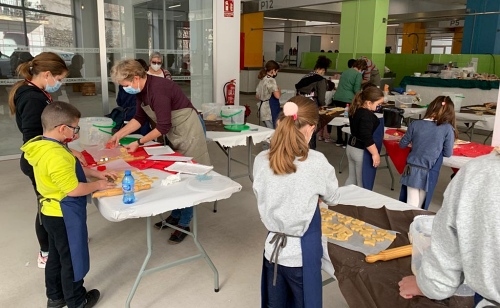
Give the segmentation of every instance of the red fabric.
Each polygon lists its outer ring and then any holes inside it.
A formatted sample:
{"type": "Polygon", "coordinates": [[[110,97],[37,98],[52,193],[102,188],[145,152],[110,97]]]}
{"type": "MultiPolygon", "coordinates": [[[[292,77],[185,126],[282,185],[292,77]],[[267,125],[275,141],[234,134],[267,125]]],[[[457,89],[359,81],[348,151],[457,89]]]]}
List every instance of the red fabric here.
{"type": "MultiPolygon", "coordinates": [[[[386,149],[387,153],[398,171],[401,175],[403,171],[406,164],[406,161],[411,149],[408,147],[402,150],[399,146],[399,140],[384,140],[383,142],[386,149]]],[[[494,147],[472,142],[471,143],[458,146],[454,148],[453,153],[454,156],[462,156],[474,158],[491,153],[494,147]]],[[[398,132],[402,137],[404,134],[394,129],[388,129],[385,133],[389,135],[393,135],[398,132]]],[[[454,172],[458,171],[458,169],[454,169],[454,172]]]]}
{"type": "MultiPolygon", "coordinates": [[[[144,159],[142,160],[137,160],[128,162],[128,164],[140,170],[144,170],[150,168],[161,170],[167,172],[163,169],[171,165],[176,162],[170,161],[156,161],[144,159]]],[[[82,153],[86,160],[89,166],[96,166],[97,164],[93,158],[85,149],[82,153]]],[[[139,147],[136,151],[130,154],[136,157],[144,156],[146,158],[150,157],[144,149],[143,147],[139,147]]],[[[176,153],[168,155],[171,156],[184,156],[181,154],[176,152],[176,153]]]]}

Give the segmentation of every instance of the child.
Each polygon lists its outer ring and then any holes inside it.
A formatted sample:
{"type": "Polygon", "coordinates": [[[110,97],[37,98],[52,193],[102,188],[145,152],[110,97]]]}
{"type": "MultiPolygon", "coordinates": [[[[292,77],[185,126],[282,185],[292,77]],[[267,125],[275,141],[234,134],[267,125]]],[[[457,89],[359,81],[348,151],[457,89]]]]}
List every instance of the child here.
{"type": "Polygon", "coordinates": [[[276,130],[270,145],[270,150],[261,152],[255,159],[254,170],[255,177],[253,187],[257,200],[260,216],[269,233],[266,240],[262,273],[262,307],[284,307],[291,298],[296,307],[322,307],[321,258],[323,254],[321,235],[321,222],[318,201],[320,196],[325,202],[337,203],[339,199],[338,184],[334,169],[322,153],[309,149],[308,144],[318,122],[318,107],[307,98],[300,96],[295,96],[286,103],[280,116],[276,130]],[[300,187],[300,189],[290,189],[293,187],[300,187]]]}
{"type": "Polygon", "coordinates": [[[82,167],[78,161],[68,148],[67,143],[78,138],[80,112],[72,105],[62,102],[53,102],[46,107],[41,115],[43,134],[30,140],[21,148],[27,160],[33,167],[38,191],[41,196],[39,200],[41,207],[41,221],[49,236],[49,256],[45,270],[46,294],[48,298],[47,307],[57,308],[67,306],[68,308],[93,307],[97,302],[100,296],[99,290],[94,290],[87,292],[83,285],[83,279],[89,269],[88,236],[86,222],[86,196],[94,191],[113,187],[116,185],[107,181],[106,177],[116,178],[115,173],[105,172],[100,172],[82,167]],[[86,176],[90,176],[101,179],[95,182],[87,183],[86,176]]]}
{"type": "Polygon", "coordinates": [[[450,157],[453,152],[454,139],[458,136],[455,123],[455,114],[453,102],[448,96],[438,96],[429,106],[423,120],[413,121],[409,126],[407,131],[400,142],[400,148],[406,148],[411,142],[412,148],[407,159],[407,164],[403,172],[400,182],[403,186],[401,192],[400,200],[416,207],[422,207],[423,204],[426,210],[431,202],[433,192],[437,182],[443,157],[450,157]]]}
{"type": "Polygon", "coordinates": [[[498,222],[500,218],[500,182],[498,178],[500,171],[500,157],[494,153],[474,159],[465,165],[457,174],[447,187],[444,196],[443,205],[436,215],[433,224],[431,239],[431,245],[422,257],[421,266],[415,276],[407,276],[399,283],[401,296],[408,299],[418,295],[424,295],[432,299],[440,300],[452,296],[460,285],[465,281],[468,286],[476,292],[475,300],[477,304],[483,297],[485,300],[475,307],[498,307],[500,300],[500,276],[498,270],[500,263],[498,256],[498,248],[500,244],[500,226],[498,222]],[[497,302],[496,305],[484,303],[486,299],[491,303],[497,302]]]}
{"type": "MultiPolygon", "coordinates": [[[[362,176],[367,174],[369,170],[363,170],[370,168],[377,168],[380,163],[379,149],[374,136],[377,129],[381,125],[380,121],[374,113],[384,100],[383,92],[378,87],[366,87],[356,94],[351,104],[349,111],[349,121],[351,129],[351,135],[349,138],[346,152],[349,164],[349,175],[345,185],[353,184],[368,189],[373,189],[373,180],[368,181],[367,176],[362,176]],[[369,153],[365,158],[365,150],[369,153]]],[[[374,172],[372,175],[374,180],[375,175],[374,172]]]]}
{"type": "Polygon", "coordinates": [[[279,64],[272,60],[266,63],[265,67],[259,73],[258,77],[260,81],[256,89],[256,98],[260,100],[258,104],[259,125],[262,121],[266,127],[271,128],[275,127],[276,120],[280,112],[280,104],[279,99],[281,95],[281,91],[276,82],[275,78],[280,68],[279,64]]]}

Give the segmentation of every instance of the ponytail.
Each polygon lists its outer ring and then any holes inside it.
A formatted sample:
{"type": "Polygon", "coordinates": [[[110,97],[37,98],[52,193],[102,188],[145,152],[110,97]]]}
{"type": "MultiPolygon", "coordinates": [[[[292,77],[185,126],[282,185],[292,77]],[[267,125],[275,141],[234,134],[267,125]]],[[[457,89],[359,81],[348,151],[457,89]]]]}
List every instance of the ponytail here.
{"type": "Polygon", "coordinates": [[[294,103],[299,107],[296,116],[296,120],[294,116],[285,116],[283,112],[280,114],[275,132],[271,141],[269,155],[270,167],[276,175],[282,175],[295,173],[297,168],[294,162],[297,157],[299,161],[303,161],[307,159],[309,150],[308,143],[300,129],[306,125],[317,126],[319,119],[319,115],[317,105],[309,99],[302,96],[295,96],[288,101],[294,103]]]}
{"type": "Polygon", "coordinates": [[[266,75],[267,73],[265,69],[266,68],[262,68],[259,73],[258,75],[258,79],[262,80],[266,75]]]}
{"type": "Polygon", "coordinates": [[[15,107],[14,98],[17,91],[21,86],[27,84],[26,80],[32,81],[30,80],[33,78],[32,71],[32,61],[28,61],[30,62],[25,62],[19,65],[16,70],[17,74],[17,76],[23,77],[25,79],[15,83],[9,93],[8,100],[10,112],[11,116],[15,114],[15,107]]]}
{"type": "Polygon", "coordinates": [[[361,91],[357,92],[355,96],[352,101],[351,105],[349,109],[349,116],[354,116],[355,112],[360,108],[364,108],[363,107],[367,101],[375,102],[384,97],[383,93],[378,87],[374,86],[366,86],[368,87],[364,87],[361,91]]]}

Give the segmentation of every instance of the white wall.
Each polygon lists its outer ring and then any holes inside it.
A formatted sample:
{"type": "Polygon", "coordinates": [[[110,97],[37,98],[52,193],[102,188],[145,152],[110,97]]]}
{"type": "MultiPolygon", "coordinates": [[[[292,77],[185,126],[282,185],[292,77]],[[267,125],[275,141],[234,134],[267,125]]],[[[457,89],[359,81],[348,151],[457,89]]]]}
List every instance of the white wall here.
{"type": "Polygon", "coordinates": [[[235,104],[239,105],[239,90],[240,43],[240,22],[241,0],[234,0],[234,17],[224,17],[224,1],[213,0],[213,6],[214,14],[213,18],[214,30],[214,66],[213,70],[214,82],[214,91],[215,103],[221,104],[225,104],[223,89],[224,84],[232,79],[236,80],[235,104]]]}

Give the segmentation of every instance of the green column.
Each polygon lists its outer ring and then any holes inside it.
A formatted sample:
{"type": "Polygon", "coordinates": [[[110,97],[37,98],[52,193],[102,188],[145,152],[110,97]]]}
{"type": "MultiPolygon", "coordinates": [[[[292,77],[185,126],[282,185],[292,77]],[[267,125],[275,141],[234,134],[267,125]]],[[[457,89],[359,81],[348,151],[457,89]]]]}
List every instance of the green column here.
{"type": "Polygon", "coordinates": [[[387,21],[389,9],[389,0],[356,0],[354,1],[342,2],[340,35],[339,48],[340,53],[339,62],[339,68],[343,69],[347,68],[347,61],[351,58],[357,58],[365,56],[372,60],[377,66],[382,76],[383,76],[385,61],[385,52],[387,28],[387,21]]]}

